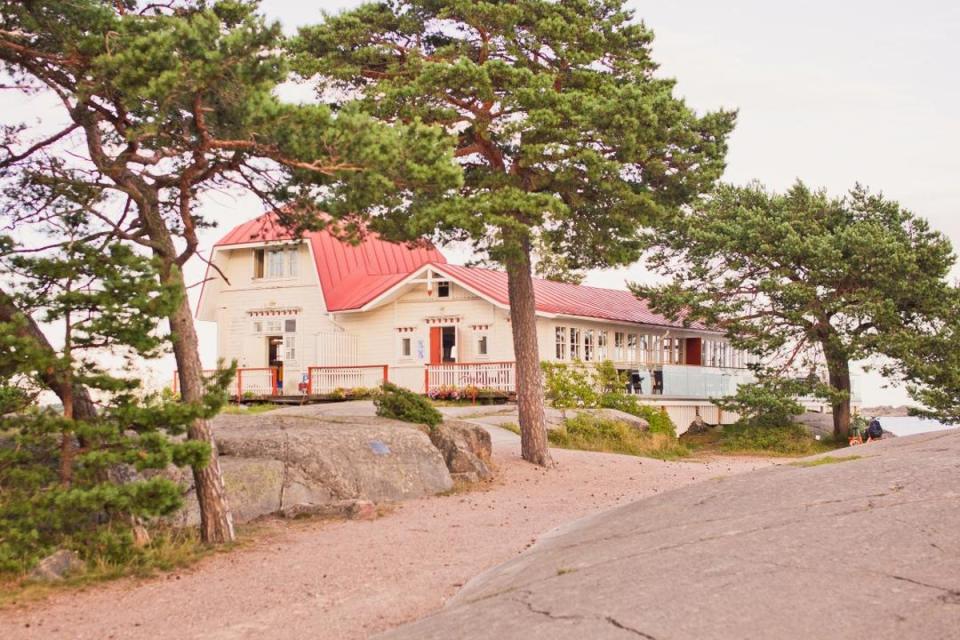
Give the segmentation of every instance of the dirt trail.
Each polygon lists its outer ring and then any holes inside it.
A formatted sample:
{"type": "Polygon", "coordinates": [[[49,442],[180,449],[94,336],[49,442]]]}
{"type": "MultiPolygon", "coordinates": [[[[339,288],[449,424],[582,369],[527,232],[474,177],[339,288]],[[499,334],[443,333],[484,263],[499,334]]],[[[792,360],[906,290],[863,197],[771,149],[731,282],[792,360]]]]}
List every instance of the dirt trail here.
{"type": "Polygon", "coordinates": [[[406,502],[376,521],[273,523],[266,527],[269,533],[245,549],[208,558],[193,568],[143,581],[124,580],[79,592],[63,593],[28,606],[0,611],[0,635],[4,640],[54,638],[101,640],[135,638],[220,640],[247,638],[363,638],[438,610],[469,578],[522,552],[537,536],[581,516],[698,481],[766,466],[768,462],[745,459],[722,459],[707,463],[675,463],[615,455],[553,450],[558,467],[546,472],[520,461],[515,435],[496,429],[494,458],[500,469],[499,479],[485,490],[406,502]]]}

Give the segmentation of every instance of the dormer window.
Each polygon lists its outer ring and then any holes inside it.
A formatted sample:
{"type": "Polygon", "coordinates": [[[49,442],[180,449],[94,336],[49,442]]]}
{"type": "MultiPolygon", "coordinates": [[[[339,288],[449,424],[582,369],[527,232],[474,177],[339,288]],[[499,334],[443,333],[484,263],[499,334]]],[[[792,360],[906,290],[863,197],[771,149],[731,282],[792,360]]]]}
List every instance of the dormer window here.
{"type": "Polygon", "coordinates": [[[276,279],[297,277],[297,269],[298,252],[296,247],[265,249],[254,249],[254,279],[276,279]]]}
{"type": "Polygon", "coordinates": [[[438,298],[450,298],[450,283],[446,281],[440,281],[437,286],[437,292],[438,298]]]}

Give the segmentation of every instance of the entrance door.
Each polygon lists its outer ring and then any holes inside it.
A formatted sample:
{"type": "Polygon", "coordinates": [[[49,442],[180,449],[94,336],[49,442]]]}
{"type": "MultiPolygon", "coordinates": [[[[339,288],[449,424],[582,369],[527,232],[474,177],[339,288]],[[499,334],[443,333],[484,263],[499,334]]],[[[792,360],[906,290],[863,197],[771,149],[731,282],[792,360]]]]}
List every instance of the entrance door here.
{"type": "Polygon", "coordinates": [[[690,365],[695,365],[699,366],[703,364],[702,359],[702,339],[698,337],[696,338],[686,338],[686,359],[685,364],[690,365]]]}
{"type": "Polygon", "coordinates": [[[278,391],[283,389],[283,363],[282,359],[283,349],[283,336],[271,336],[267,338],[268,344],[268,367],[276,368],[277,374],[276,382],[278,391]]]}
{"type": "Polygon", "coordinates": [[[430,364],[439,364],[452,362],[456,362],[457,358],[456,326],[445,326],[443,327],[431,327],[430,332],[430,364]]]}

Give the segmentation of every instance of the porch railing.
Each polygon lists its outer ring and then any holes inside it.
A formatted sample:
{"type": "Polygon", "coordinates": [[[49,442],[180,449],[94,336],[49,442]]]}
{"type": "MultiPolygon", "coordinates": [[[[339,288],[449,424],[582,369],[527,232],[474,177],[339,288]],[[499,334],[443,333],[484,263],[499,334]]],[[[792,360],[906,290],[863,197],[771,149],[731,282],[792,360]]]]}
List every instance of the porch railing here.
{"type": "Polygon", "coordinates": [[[261,396],[270,395],[276,395],[280,393],[278,386],[278,368],[274,367],[266,367],[262,368],[245,368],[237,369],[236,385],[236,394],[239,398],[246,394],[261,396]]]}
{"type": "Polygon", "coordinates": [[[429,393],[431,389],[443,386],[460,388],[469,387],[491,390],[503,393],[512,393],[516,391],[515,363],[509,362],[456,363],[430,364],[425,366],[424,377],[425,393],[429,393]]]}
{"type": "MultiPolygon", "coordinates": [[[[274,367],[264,367],[262,368],[238,368],[233,382],[231,386],[231,394],[239,398],[246,394],[251,394],[260,396],[269,395],[277,395],[280,391],[278,387],[278,369],[274,367]]],[[[174,393],[180,393],[178,371],[174,370],[172,389],[174,393]]],[[[218,370],[212,369],[202,370],[205,377],[212,376],[218,370]]]]}
{"type": "Polygon", "coordinates": [[[308,380],[307,391],[308,395],[323,394],[331,393],[338,389],[347,390],[357,388],[374,388],[389,380],[389,365],[347,365],[345,366],[316,366],[308,368],[308,380]]]}

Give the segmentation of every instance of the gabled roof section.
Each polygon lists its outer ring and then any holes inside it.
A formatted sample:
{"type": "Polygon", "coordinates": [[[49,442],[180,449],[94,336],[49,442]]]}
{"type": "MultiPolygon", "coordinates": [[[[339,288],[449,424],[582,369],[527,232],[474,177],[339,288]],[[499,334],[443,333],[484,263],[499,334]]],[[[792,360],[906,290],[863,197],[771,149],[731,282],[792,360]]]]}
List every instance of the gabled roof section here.
{"type": "MultiPolygon", "coordinates": [[[[639,299],[628,291],[569,284],[533,278],[536,308],[538,312],[554,315],[583,317],[620,322],[678,328],[685,328],[681,320],[673,321],[651,310],[646,301],[639,299]]],[[[445,264],[436,264],[436,271],[443,273],[487,298],[504,306],[509,306],[507,274],[502,271],[445,264]]],[[[710,330],[701,323],[692,323],[689,328],[705,331],[710,330]]]]}
{"type": "MultiPolygon", "coordinates": [[[[373,232],[356,246],[338,239],[328,230],[303,233],[303,239],[310,242],[327,309],[331,311],[341,311],[360,307],[427,263],[446,264],[446,258],[432,245],[413,247],[384,240],[373,232]]],[[[235,227],[217,243],[214,247],[293,240],[293,234],[279,223],[277,213],[271,212],[235,227]]]]}

